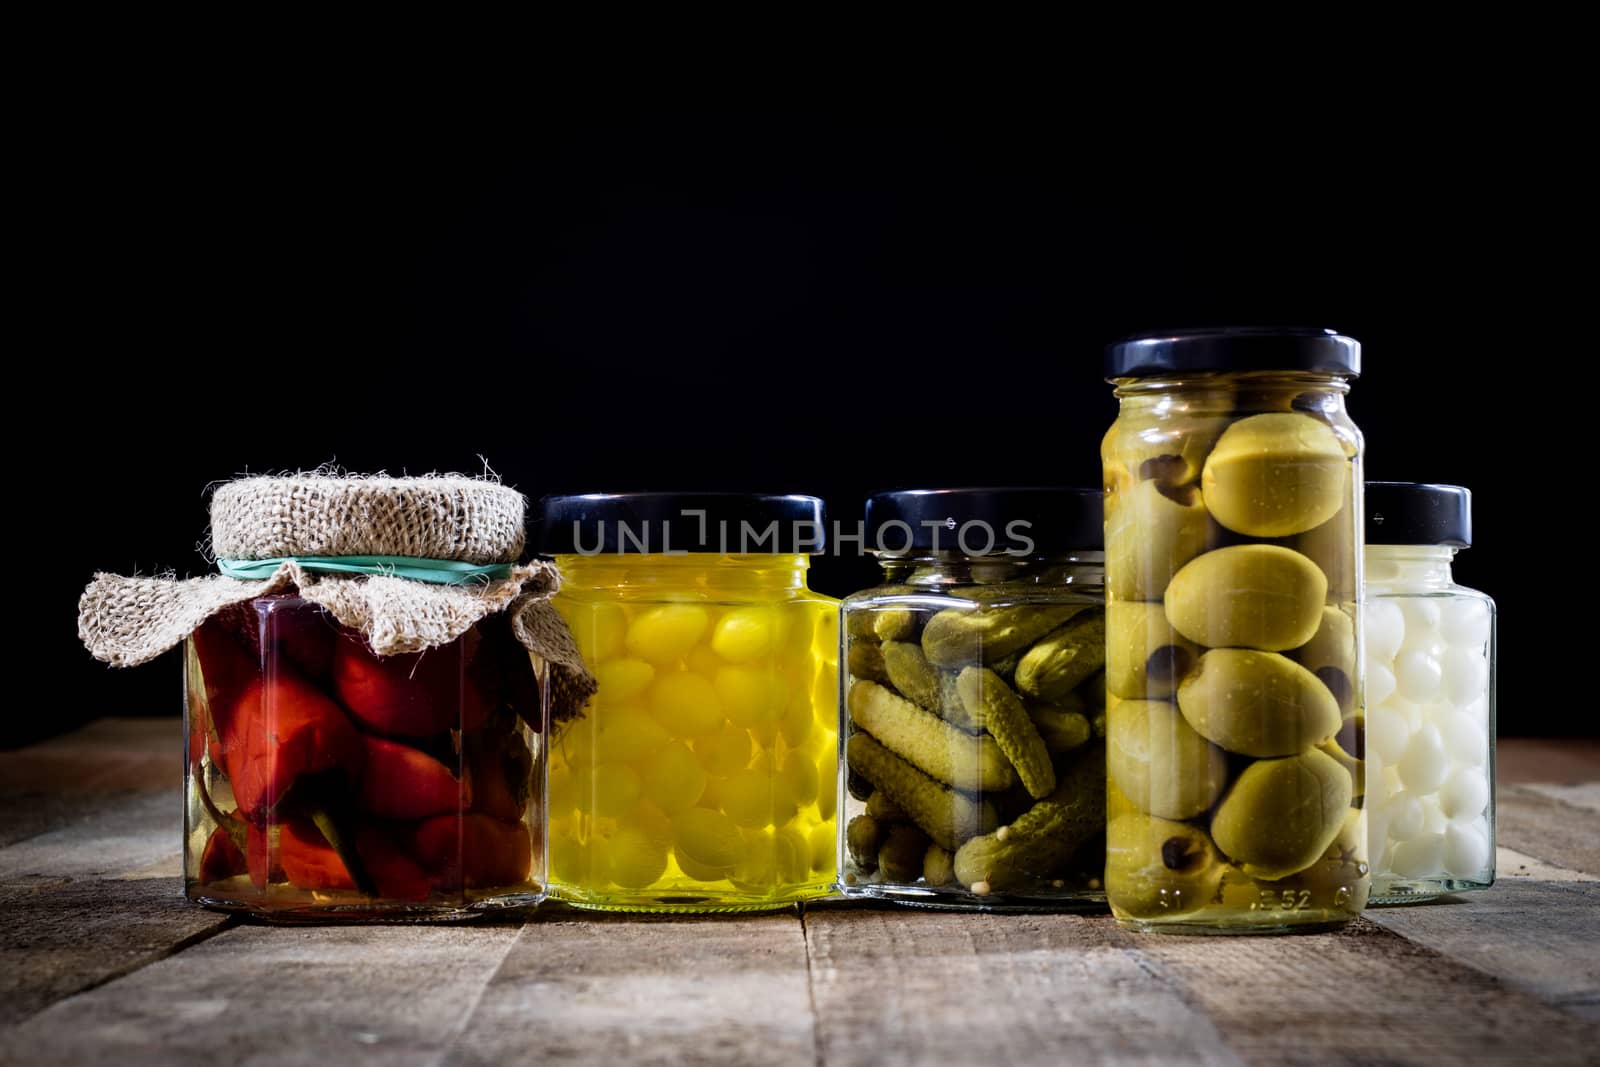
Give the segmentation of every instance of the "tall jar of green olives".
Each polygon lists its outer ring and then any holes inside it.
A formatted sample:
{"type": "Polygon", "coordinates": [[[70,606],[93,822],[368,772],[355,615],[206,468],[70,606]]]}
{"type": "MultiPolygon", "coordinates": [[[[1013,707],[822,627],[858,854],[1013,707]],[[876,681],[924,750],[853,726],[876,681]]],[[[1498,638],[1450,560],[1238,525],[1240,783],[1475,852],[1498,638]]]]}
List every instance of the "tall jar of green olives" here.
{"type": "Polygon", "coordinates": [[[1369,877],[1364,810],[1360,573],[1362,530],[1362,435],[1346,413],[1344,396],[1359,371],[1359,343],[1329,331],[1227,329],[1135,338],[1110,346],[1107,371],[1120,403],[1120,414],[1103,440],[1107,609],[1107,899],[1119,922],[1136,929],[1210,933],[1253,933],[1336,926],[1358,915],[1368,897],[1369,877]]]}
{"type": "Polygon", "coordinates": [[[909,491],[878,494],[867,501],[866,537],[884,569],[885,584],[850,596],[843,604],[842,738],[845,742],[847,792],[841,799],[840,882],[843,893],[932,906],[993,910],[1098,908],[1102,903],[1105,811],[1104,688],[1105,622],[1103,607],[1100,492],[1085,489],[1015,488],[909,491]]]}

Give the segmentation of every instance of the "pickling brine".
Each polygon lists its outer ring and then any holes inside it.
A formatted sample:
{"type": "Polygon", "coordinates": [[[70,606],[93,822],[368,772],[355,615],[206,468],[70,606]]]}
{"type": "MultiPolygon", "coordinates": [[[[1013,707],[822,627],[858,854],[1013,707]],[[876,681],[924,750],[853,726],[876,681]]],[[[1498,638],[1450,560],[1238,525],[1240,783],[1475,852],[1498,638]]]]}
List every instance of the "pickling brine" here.
{"type": "MultiPolygon", "coordinates": [[[[555,555],[564,586],[555,600],[599,686],[582,717],[555,732],[551,745],[548,805],[552,895],[581,907],[640,911],[766,910],[827,893],[834,882],[835,805],[838,787],[837,692],[837,602],[805,588],[806,555],[793,552],[719,554],[692,550],[683,555],[620,553],[555,555]]],[[[564,522],[563,497],[545,501],[547,527],[564,522]]],[[[650,498],[660,508],[692,505],[697,498],[659,497],[650,498]]],[[[774,498],[785,515],[797,498],[774,498]]]]}

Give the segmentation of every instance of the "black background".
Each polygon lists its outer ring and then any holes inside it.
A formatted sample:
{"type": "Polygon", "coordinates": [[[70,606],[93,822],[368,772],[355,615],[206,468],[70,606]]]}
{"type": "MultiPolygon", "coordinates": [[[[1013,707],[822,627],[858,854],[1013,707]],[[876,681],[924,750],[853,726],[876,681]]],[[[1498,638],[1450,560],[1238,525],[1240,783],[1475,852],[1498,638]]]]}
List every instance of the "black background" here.
{"type": "MultiPolygon", "coordinates": [[[[59,680],[45,706],[8,717],[3,739],[13,745],[103,715],[175,714],[181,686],[175,657],[119,672],[95,663],[74,640],[75,598],[92,571],[202,573],[207,485],[233,475],[336,464],[361,472],[494,471],[527,494],[649,488],[759,489],[824,495],[834,518],[854,521],[866,490],[910,485],[1099,483],[1098,442],[1116,407],[1099,369],[1104,342],[1145,328],[1230,323],[1331,325],[1364,341],[1366,369],[1349,403],[1367,438],[1369,477],[1457,482],[1475,490],[1478,545],[1460,556],[1456,576],[1500,601],[1507,694],[1517,693],[1549,591],[1528,590],[1517,501],[1530,474],[1504,462],[1505,438],[1537,424],[1532,377],[1498,362],[1519,351],[1509,320],[1542,294],[1538,251],[1565,209],[1538,146],[1551,132],[1457,86],[1451,108],[1426,99],[1258,112],[1261,93],[1220,105],[1191,103],[1181,91],[1126,116],[1048,97],[904,99],[892,106],[644,109],[532,94],[515,108],[360,92],[335,101],[258,96],[207,102],[194,86],[132,87],[103,97],[65,137],[41,269],[67,298],[56,319],[44,415],[75,472],[53,504],[64,517],[58,565],[38,572],[42,668],[59,680]]],[[[1570,705],[1502,706],[1502,733],[1591,733],[1587,717],[1570,705]]],[[[874,580],[869,560],[818,559],[812,586],[839,596],[874,580]]]]}

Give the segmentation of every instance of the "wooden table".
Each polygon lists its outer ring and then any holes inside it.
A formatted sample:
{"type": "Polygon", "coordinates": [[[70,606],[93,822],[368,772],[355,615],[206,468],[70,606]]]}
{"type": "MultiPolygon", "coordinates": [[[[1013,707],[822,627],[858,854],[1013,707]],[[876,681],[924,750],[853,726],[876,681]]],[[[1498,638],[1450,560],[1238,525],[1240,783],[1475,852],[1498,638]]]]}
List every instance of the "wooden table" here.
{"type": "Polygon", "coordinates": [[[1206,1061],[1454,1064],[1459,1061],[1600,1063],[1600,743],[1501,742],[1499,884],[1489,891],[1426,905],[1374,910],[1341,933],[1272,938],[1134,936],[1103,916],[994,916],[826,905],[766,916],[674,920],[602,917],[549,908],[519,920],[449,926],[271,927],[189,906],[179,888],[180,728],[173,720],[109,720],[34,748],[0,755],[0,1058],[9,1062],[490,1064],[550,1060],[615,1064],[971,1064],[1206,1061]]]}

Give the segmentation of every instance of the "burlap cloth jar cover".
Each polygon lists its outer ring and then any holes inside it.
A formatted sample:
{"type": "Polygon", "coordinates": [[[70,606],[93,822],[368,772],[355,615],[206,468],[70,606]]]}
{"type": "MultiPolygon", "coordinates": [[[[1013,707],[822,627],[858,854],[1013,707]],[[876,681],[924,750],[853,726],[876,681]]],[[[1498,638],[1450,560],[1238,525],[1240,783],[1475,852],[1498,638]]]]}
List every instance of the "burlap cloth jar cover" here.
{"type": "Polygon", "coordinates": [[[516,640],[550,664],[552,713],[557,720],[576,716],[596,687],[565,625],[548,601],[559,585],[555,566],[541,561],[517,564],[525,546],[525,497],[499,483],[460,476],[402,478],[301,474],[240,479],[220,485],[211,501],[211,548],[217,560],[266,576],[252,580],[215,575],[185,580],[96,574],[80,599],[79,636],[94,657],[118,667],[139,665],[174,647],[215,613],[264,595],[290,591],[325,608],[343,625],[361,633],[378,656],[417,652],[450,643],[486,616],[506,611],[516,640]],[[381,573],[342,573],[323,569],[331,557],[380,557],[455,562],[489,569],[453,585],[404,578],[405,563],[379,564],[381,573]]]}

